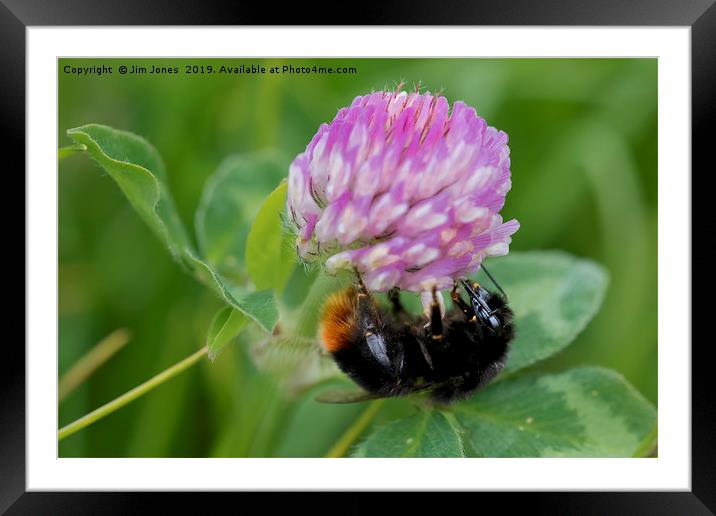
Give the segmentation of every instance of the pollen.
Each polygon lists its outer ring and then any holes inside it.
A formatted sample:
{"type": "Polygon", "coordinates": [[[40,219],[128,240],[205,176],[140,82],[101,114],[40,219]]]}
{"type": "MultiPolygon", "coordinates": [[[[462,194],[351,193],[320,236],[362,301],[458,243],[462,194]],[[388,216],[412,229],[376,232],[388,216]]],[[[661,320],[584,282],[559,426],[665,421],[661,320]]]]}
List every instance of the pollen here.
{"type": "Polygon", "coordinates": [[[321,319],[321,325],[320,332],[324,347],[328,352],[333,353],[350,346],[350,340],[355,322],[355,292],[351,287],[349,289],[332,294],[326,302],[321,319]]]}

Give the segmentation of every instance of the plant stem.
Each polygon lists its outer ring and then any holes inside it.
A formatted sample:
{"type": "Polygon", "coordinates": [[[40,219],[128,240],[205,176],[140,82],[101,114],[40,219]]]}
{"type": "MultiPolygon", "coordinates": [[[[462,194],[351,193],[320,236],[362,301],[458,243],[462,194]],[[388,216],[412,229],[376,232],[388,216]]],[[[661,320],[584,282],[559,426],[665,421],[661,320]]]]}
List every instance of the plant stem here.
{"type": "Polygon", "coordinates": [[[111,333],[103,339],[81,358],[60,378],[58,386],[58,401],[62,401],[91,375],[95,371],[108,360],[128,342],[130,337],[129,332],[125,329],[120,328],[111,333]]]}
{"type": "Polygon", "coordinates": [[[62,428],[58,432],[58,441],[63,439],[101,419],[134,400],[140,397],[154,388],[185,370],[197,362],[208,352],[208,348],[205,346],[193,354],[131,390],[86,415],[62,428]]]}
{"type": "Polygon", "coordinates": [[[63,147],[58,149],[58,161],[60,161],[67,157],[79,152],[85,151],[88,148],[83,144],[75,144],[63,147]]]}
{"type": "Polygon", "coordinates": [[[327,454],[326,457],[333,458],[343,457],[350,447],[368,426],[384,403],[384,399],[372,401],[366,409],[354,422],[335,444],[327,454]]]}

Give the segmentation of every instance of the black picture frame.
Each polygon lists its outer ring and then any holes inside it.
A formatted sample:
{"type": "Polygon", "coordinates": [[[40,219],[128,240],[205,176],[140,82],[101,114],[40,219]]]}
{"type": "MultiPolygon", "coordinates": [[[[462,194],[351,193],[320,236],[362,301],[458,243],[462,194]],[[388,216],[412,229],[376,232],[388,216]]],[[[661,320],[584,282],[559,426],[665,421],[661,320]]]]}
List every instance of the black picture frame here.
{"type": "MultiPolygon", "coordinates": [[[[433,2],[411,2],[409,6],[375,3],[353,10],[350,22],[361,25],[403,24],[412,25],[458,25],[691,26],[692,74],[692,170],[714,170],[710,159],[716,114],[716,7],[713,0],[670,1],[666,0],[554,0],[537,2],[528,0],[459,2],[438,5],[433,2]]],[[[113,2],[92,0],[0,0],[0,62],[1,78],[0,113],[6,131],[4,140],[5,158],[18,161],[6,170],[25,170],[25,140],[21,128],[25,128],[25,31],[28,26],[64,25],[242,25],[258,22],[272,25],[298,22],[315,25],[318,6],[266,6],[262,14],[256,5],[249,6],[217,1],[155,0],[113,2]]],[[[491,493],[453,495],[479,497],[481,507],[490,500],[499,503],[500,511],[529,505],[530,513],[567,514],[714,514],[716,510],[716,453],[714,415],[716,411],[711,384],[710,340],[692,341],[692,491],[688,492],[491,493]]],[[[145,511],[157,500],[163,509],[180,504],[186,510],[191,507],[183,494],[85,493],[25,493],[25,356],[23,348],[7,340],[2,360],[0,411],[0,511],[12,514],[93,514],[105,512],[132,513],[145,511]]],[[[378,503],[372,494],[351,494],[352,501],[345,505],[355,512],[363,512],[378,503]]],[[[217,503],[216,494],[201,493],[198,507],[217,503]]],[[[693,198],[692,220],[710,220],[699,216],[700,204],[693,198]]],[[[694,314],[702,313],[709,305],[693,303],[694,314]]],[[[424,495],[414,494],[412,499],[424,507],[424,495]]],[[[14,221],[17,217],[15,210],[5,220],[14,221]]],[[[282,503],[282,497],[271,497],[272,503],[282,503]]],[[[336,9],[336,20],[346,20],[336,9]]],[[[700,268],[703,261],[691,259],[700,268]]]]}

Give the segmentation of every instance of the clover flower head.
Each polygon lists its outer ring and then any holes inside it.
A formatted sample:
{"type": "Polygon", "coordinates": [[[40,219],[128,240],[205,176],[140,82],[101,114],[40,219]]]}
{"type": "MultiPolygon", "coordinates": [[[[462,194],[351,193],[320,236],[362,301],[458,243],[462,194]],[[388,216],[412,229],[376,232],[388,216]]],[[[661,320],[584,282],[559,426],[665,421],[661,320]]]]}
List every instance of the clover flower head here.
{"type": "Polygon", "coordinates": [[[504,222],[499,214],[511,185],[508,134],[487,125],[473,108],[460,101],[454,102],[451,110],[446,98],[439,94],[400,91],[400,86],[394,91],[379,91],[355,98],[350,106],[340,109],[331,123],[321,125],[305,151],[295,158],[289,169],[287,211],[297,230],[297,252],[305,262],[325,258],[325,267],[330,273],[342,268],[355,268],[360,272],[368,289],[382,293],[394,287],[408,291],[421,292],[450,288],[455,280],[477,271],[483,259],[507,254],[512,236],[520,226],[516,220],[504,222]]]}

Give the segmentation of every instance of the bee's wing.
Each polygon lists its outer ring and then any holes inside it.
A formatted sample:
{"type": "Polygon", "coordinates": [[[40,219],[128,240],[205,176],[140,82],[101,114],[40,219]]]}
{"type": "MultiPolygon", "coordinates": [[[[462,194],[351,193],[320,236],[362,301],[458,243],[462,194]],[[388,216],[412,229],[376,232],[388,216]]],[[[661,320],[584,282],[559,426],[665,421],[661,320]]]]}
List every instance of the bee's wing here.
{"type": "Polygon", "coordinates": [[[384,398],[385,396],[361,390],[335,389],[325,391],[319,394],[315,398],[316,401],[323,403],[344,404],[361,402],[384,398]]]}
{"type": "MultiPolygon", "coordinates": [[[[315,400],[322,403],[344,404],[362,402],[372,400],[387,398],[388,397],[380,394],[371,393],[367,391],[359,389],[334,389],[322,392],[315,397],[315,400]]],[[[427,383],[420,386],[414,387],[410,394],[414,394],[426,392],[430,392],[449,383],[449,381],[437,383],[427,383]]]]}

